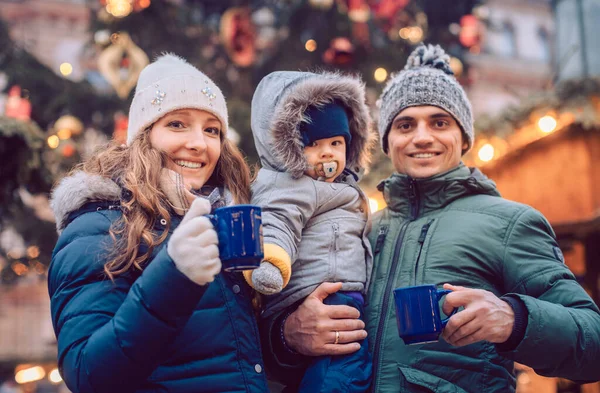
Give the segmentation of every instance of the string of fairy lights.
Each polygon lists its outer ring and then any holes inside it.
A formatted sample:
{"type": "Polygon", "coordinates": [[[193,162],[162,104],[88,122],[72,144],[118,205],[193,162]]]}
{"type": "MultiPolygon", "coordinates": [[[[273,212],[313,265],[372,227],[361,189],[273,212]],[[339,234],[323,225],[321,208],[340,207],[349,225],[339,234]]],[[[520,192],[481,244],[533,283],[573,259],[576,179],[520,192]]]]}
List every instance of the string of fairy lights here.
{"type": "Polygon", "coordinates": [[[19,384],[24,385],[39,381],[45,378],[53,384],[60,384],[63,380],[58,369],[55,364],[43,365],[38,365],[24,364],[17,367],[15,374],[15,381],[19,384]]]}
{"type": "MultiPolygon", "coordinates": [[[[478,164],[484,164],[489,163],[500,158],[510,151],[518,147],[517,145],[509,146],[510,142],[502,138],[492,137],[488,138],[484,137],[480,137],[475,149],[476,153],[476,160],[478,164]]],[[[521,130],[521,133],[526,132],[530,134],[526,141],[529,142],[543,137],[549,135],[558,129],[559,123],[555,115],[548,114],[541,117],[531,126],[521,130]]],[[[564,126],[568,125],[567,121],[563,121],[561,125],[564,126]]]]}
{"type": "Polygon", "coordinates": [[[133,12],[136,12],[148,8],[151,4],[151,0],[101,0],[102,5],[104,6],[107,13],[117,18],[123,18],[129,15],[133,12]]]}

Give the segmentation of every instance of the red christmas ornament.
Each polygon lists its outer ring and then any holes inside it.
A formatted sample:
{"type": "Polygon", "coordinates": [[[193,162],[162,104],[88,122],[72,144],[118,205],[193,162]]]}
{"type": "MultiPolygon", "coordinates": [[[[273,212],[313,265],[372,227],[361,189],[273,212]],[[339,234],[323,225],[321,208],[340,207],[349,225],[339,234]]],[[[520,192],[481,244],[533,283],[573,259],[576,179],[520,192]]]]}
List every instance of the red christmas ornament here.
{"type": "Polygon", "coordinates": [[[114,116],[114,124],[113,139],[121,144],[125,144],[127,139],[128,119],[126,115],[121,112],[117,112],[114,116]]]}
{"type": "Polygon", "coordinates": [[[9,90],[8,97],[6,101],[5,112],[6,117],[14,118],[25,121],[30,120],[31,110],[31,104],[27,98],[21,98],[21,90],[20,86],[16,85],[9,90]]]}
{"type": "Polygon", "coordinates": [[[75,154],[76,150],[74,146],[71,144],[65,144],[62,150],[62,155],[67,158],[71,157],[75,154]]]}
{"type": "Polygon", "coordinates": [[[462,17],[460,21],[461,30],[459,34],[459,42],[466,47],[470,48],[474,46],[479,45],[481,41],[483,32],[482,26],[479,20],[473,15],[469,14],[462,17]]]}
{"type": "Polygon", "coordinates": [[[352,27],[352,34],[355,40],[360,43],[363,47],[369,48],[371,43],[370,39],[370,35],[368,23],[364,23],[354,23],[352,27]]]}
{"type": "Polygon", "coordinates": [[[369,6],[374,14],[375,18],[388,20],[393,18],[398,12],[407,6],[410,0],[369,0],[369,6]]]}
{"type": "Polygon", "coordinates": [[[354,40],[366,47],[370,47],[370,37],[368,25],[367,23],[371,15],[371,10],[365,0],[348,0],[348,16],[352,22],[352,33],[354,40]]]}
{"type": "Polygon", "coordinates": [[[350,19],[354,22],[359,23],[363,23],[367,22],[370,16],[370,9],[365,0],[348,0],[348,15],[350,19]]]}
{"type": "Polygon", "coordinates": [[[375,19],[379,21],[379,24],[382,30],[387,33],[395,24],[398,13],[406,7],[411,0],[368,0],[368,4],[375,19]]]}
{"type": "Polygon", "coordinates": [[[151,0],[135,0],[133,3],[133,10],[137,12],[149,7],[151,3],[151,0]]]}
{"type": "Polygon", "coordinates": [[[333,39],[330,43],[330,47],[324,52],[323,57],[324,62],[331,65],[342,66],[350,64],[353,60],[354,52],[354,46],[348,38],[344,37],[338,37],[333,39]]]}
{"type": "Polygon", "coordinates": [[[220,38],[231,60],[237,65],[241,67],[247,67],[254,64],[256,58],[255,33],[249,9],[245,7],[234,7],[227,10],[223,15],[221,19],[220,30],[220,38]]]}

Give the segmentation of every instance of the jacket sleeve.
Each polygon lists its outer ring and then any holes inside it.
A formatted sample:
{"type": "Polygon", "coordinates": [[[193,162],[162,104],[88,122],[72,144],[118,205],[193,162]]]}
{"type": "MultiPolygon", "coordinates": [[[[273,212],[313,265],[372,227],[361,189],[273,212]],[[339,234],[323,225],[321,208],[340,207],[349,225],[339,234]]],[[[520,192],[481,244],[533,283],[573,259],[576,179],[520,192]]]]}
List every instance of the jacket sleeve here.
{"type": "MultiPolygon", "coordinates": [[[[107,222],[106,228],[91,231],[75,220],[63,233],[56,247],[49,272],[49,290],[53,323],[58,342],[58,361],[61,374],[70,390],[76,393],[134,391],[141,387],[159,364],[164,362],[168,356],[167,350],[189,318],[207,288],[194,283],[179,272],[163,247],[149,263],[141,275],[132,283],[123,276],[117,277],[114,282],[105,277],[102,271],[104,259],[98,257],[107,253],[107,248],[109,221],[103,217],[107,222]]],[[[89,213],[97,216],[102,213],[89,213]]]]}
{"type": "Polygon", "coordinates": [[[506,238],[504,264],[505,288],[510,296],[518,297],[526,306],[528,313],[527,326],[523,340],[513,351],[501,352],[503,356],[531,367],[539,374],[546,376],[561,377],[581,382],[600,380],[600,369],[597,364],[600,357],[600,311],[566,266],[550,225],[540,213],[529,207],[515,221],[506,238]]]}
{"type": "Polygon", "coordinates": [[[273,244],[279,247],[289,255],[292,265],[296,259],[303,229],[317,208],[317,198],[315,186],[313,180],[305,176],[294,180],[288,173],[261,170],[253,187],[253,202],[262,207],[263,232],[264,244],[273,244]]]}
{"type": "Polygon", "coordinates": [[[266,318],[259,319],[260,340],[267,374],[270,379],[284,384],[293,386],[301,381],[307,366],[312,358],[298,353],[292,353],[283,341],[282,330],[284,319],[288,316],[300,305],[301,301],[287,309],[281,310],[266,318]]]}

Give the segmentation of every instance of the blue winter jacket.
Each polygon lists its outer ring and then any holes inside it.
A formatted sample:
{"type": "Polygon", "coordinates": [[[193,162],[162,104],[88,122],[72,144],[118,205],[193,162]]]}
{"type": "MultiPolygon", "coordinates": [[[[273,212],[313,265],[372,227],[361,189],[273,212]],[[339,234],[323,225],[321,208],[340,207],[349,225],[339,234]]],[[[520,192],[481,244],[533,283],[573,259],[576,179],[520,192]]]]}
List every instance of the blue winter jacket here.
{"type": "MultiPolygon", "coordinates": [[[[220,273],[212,283],[200,287],[178,271],[167,251],[166,240],[154,253],[142,272],[120,275],[113,282],[104,275],[103,268],[112,243],[108,229],[121,215],[113,190],[97,185],[99,179],[80,174],[80,179],[70,180],[68,196],[59,188],[66,186],[64,181],[55,192],[52,202],[59,229],[64,228],[56,245],[49,270],[49,290],[53,325],[58,342],[58,357],[59,369],[69,389],[76,392],[268,392],[261,355],[257,327],[252,309],[250,289],[240,274],[220,273]],[[85,197],[72,190],[80,187],[85,197]]],[[[173,216],[170,233],[176,228],[181,218],[173,216]]],[[[157,222],[156,233],[162,233],[163,225],[157,222]]]]}

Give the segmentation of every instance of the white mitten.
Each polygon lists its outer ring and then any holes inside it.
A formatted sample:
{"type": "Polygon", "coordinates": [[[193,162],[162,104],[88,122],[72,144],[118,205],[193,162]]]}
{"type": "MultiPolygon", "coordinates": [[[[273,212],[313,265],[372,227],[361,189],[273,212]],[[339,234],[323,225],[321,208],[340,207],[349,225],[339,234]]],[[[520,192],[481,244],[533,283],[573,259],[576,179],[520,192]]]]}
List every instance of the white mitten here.
{"type": "Polygon", "coordinates": [[[219,258],[218,237],[210,220],[203,215],[210,213],[211,207],[209,202],[202,198],[197,198],[193,202],[189,210],[183,218],[180,224],[175,230],[170,239],[167,246],[167,251],[178,269],[191,280],[200,285],[212,282],[221,269],[221,262],[219,258]]]}
{"type": "Polygon", "coordinates": [[[252,284],[255,290],[265,295],[269,295],[281,292],[283,288],[283,277],[279,269],[269,262],[263,261],[258,268],[252,271],[252,284]]]}

